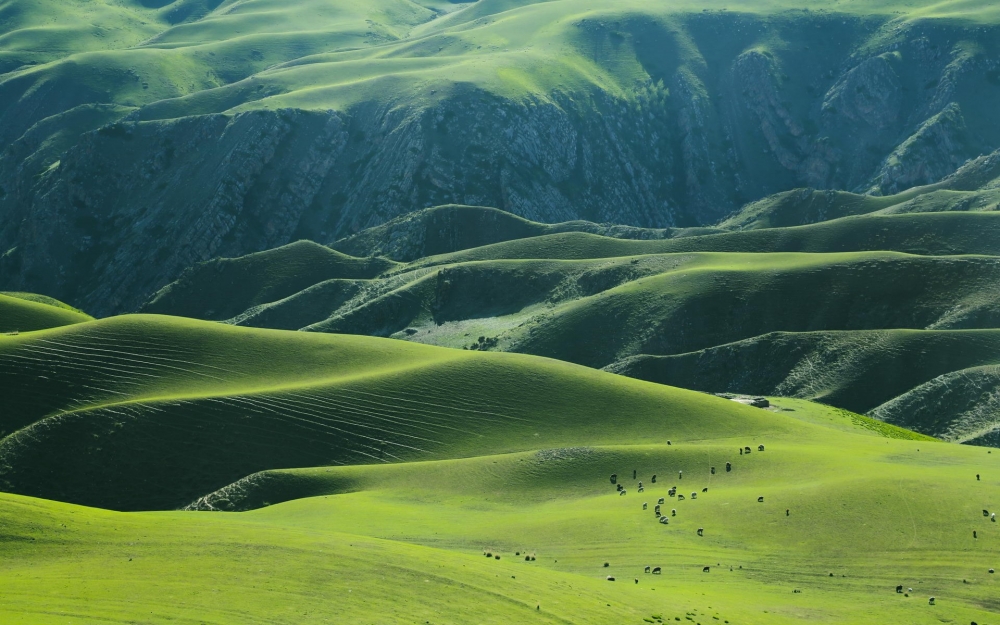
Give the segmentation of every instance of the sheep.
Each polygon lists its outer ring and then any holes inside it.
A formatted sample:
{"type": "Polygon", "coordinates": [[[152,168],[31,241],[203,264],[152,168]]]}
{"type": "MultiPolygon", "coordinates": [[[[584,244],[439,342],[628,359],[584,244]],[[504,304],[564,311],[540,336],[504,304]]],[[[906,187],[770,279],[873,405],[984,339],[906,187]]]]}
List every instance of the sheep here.
{"type": "Polygon", "coordinates": [[[764,502],[764,498],[763,496],[759,496],[757,500],[757,501],[761,503],[764,502]]]}
{"type": "Polygon", "coordinates": [[[727,472],[731,472],[732,468],[732,466],[730,462],[727,462],[726,465],[726,470],[727,472]]]}
{"type": "Polygon", "coordinates": [[[765,449],[765,448],[763,444],[759,444],[761,445],[758,445],[758,450],[759,452],[763,452],[765,449]]]}
{"type": "Polygon", "coordinates": [[[654,567],[652,570],[652,574],[656,574],[657,575],[661,574],[661,567],[654,567]]]}
{"type": "Polygon", "coordinates": [[[657,502],[658,505],[661,505],[665,503],[665,499],[664,497],[660,497],[657,502]]]}
{"type": "Polygon", "coordinates": [[[649,566],[645,566],[644,571],[644,573],[649,574],[651,570],[651,567],[649,566]]]}
{"type": "Polygon", "coordinates": [[[699,536],[703,536],[704,529],[702,528],[698,528],[697,531],[697,535],[699,536]]]}
{"type": "Polygon", "coordinates": [[[617,474],[611,474],[610,478],[610,482],[613,484],[616,484],[617,482],[617,474]]]}

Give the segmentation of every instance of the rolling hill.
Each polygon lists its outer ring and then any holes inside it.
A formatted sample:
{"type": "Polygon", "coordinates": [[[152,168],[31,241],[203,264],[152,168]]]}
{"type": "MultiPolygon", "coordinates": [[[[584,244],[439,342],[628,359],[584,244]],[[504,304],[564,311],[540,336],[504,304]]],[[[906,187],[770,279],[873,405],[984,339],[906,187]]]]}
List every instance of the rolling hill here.
{"type": "Polygon", "coordinates": [[[377,338],[259,330],[164,316],[138,314],[0,337],[0,382],[9,393],[0,450],[0,556],[0,610],[11,623],[118,620],[236,623],[320,623],[335,618],[384,621],[589,623],[722,622],[768,623],[974,620],[988,623],[1000,610],[993,600],[999,526],[981,512],[998,506],[997,456],[987,449],[949,444],[849,412],[795,399],[773,398],[768,410],[533,356],[451,350],[377,338]],[[116,512],[11,493],[18,492],[141,512],[116,512]],[[665,522],[658,523],[653,508],[661,497],[665,522]],[[608,478],[613,473],[625,491],[620,495],[608,478]]]}
{"type": "Polygon", "coordinates": [[[79,323],[92,320],[91,317],[56,300],[35,294],[0,292],[0,332],[9,333],[27,332],[79,323]]]}

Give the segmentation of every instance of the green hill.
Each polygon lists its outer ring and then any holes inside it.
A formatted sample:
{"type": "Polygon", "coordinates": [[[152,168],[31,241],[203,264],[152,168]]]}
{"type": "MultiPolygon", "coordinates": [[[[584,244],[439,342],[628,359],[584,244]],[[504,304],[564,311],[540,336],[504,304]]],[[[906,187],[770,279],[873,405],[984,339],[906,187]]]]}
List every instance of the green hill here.
{"type": "MultiPolygon", "coordinates": [[[[996,619],[994,561],[1000,534],[979,509],[997,505],[996,458],[985,450],[925,441],[886,438],[808,402],[789,400],[773,413],[706,397],[704,417],[723,414],[751,415],[768,433],[733,434],[718,416],[712,426],[698,418],[685,421],[698,435],[685,441],[568,447],[441,461],[267,472],[225,489],[201,503],[239,494],[266,507],[246,513],[151,512],[119,513],[0,494],[0,523],[4,528],[1,610],[16,622],[47,622],[57,619],[209,620],[220,623],[320,623],[335,618],[364,621],[376,611],[383,622],[625,622],[836,623],[977,621],[996,619]],[[652,510],[658,497],[665,498],[669,525],[657,523],[652,510]],[[666,492],[672,485],[699,495],[682,501],[666,492]],[[616,472],[628,495],[619,496],[607,479],[616,472]],[[736,453],[743,442],[754,447],[750,456],[736,453]],[[658,575],[644,573],[646,566],[661,567],[658,575]]],[[[631,388],[658,388],[632,381],[631,388]]]]}
{"type": "Polygon", "coordinates": [[[63,303],[48,297],[34,294],[22,293],[0,292],[0,332],[7,333],[27,332],[90,321],[91,317],[63,303]]]}
{"type": "Polygon", "coordinates": [[[987,383],[1000,361],[1000,330],[985,330],[889,330],[792,333],[778,332],[680,355],[666,356],[637,355],[609,366],[607,370],[645,380],[704,391],[800,397],[872,415],[885,421],[951,440],[997,445],[1000,429],[990,399],[994,382],[987,383]],[[943,396],[946,387],[951,395],[943,396]]]}
{"type": "Polygon", "coordinates": [[[0,427],[0,484],[5,491],[117,509],[173,508],[257,470],[289,467],[458,457],[567,445],[659,441],[666,433],[680,441],[701,437],[709,430],[732,437],[792,426],[766,420],[763,413],[700,394],[640,382],[560,362],[510,354],[486,354],[368,338],[254,330],[160,316],[118,317],[50,331],[7,337],[0,340],[0,372],[5,388],[20,389],[7,400],[0,427]]]}
{"type": "Polygon", "coordinates": [[[308,241],[301,241],[282,247],[233,259],[222,258],[202,263],[185,271],[178,280],[157,292],[143,308],[143,312],[176,315],[215,320],[228,319],[251,307],[286,297],[318,282],[331,279],[371,278],[395,266],[394,262],[380,258],[355,258],[308,241]]]}

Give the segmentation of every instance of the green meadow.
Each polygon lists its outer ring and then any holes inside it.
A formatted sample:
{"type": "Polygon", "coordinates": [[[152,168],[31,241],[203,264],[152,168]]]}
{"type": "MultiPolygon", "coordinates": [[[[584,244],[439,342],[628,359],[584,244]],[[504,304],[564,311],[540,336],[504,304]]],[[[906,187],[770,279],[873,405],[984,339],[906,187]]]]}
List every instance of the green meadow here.
{"type": "Polygon", "coordinates": [[[8,494],[0,495],[1,611],[9,623],[87,622],[304,623],[338,620],[387,623],[542,622],[619,623],[678,622],[990,622],[1000,610],[994,600],[1000,527],[981,512],[1000,506],[999,456],[987,448],[948,444],[845,411],[802,400],[775,398],[767,409],[531,356],[450,350],[384,339],[247,329],[160,316],[135,316],[88,322],[0,338],[2,374],[23,402],[4,412],[1,479],[8,494]],[[665,525],[653,511],[661,497],[665,525]],[[609,480],[615,473],[624,495],[609,480]]]}

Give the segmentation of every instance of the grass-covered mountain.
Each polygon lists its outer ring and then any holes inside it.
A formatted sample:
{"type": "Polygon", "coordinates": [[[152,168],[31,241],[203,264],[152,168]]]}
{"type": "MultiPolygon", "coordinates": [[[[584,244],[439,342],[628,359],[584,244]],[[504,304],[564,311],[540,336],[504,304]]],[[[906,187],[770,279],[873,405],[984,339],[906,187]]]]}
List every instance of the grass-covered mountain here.
{"type": "Polygon", "coordinates": [[[947,618],[984,622],[996,617],[994,568],[1000,527],[981,512],[998,506],[997,457],[987,449],[945,443],[859,415],[800,400],[775,398],[767,409],[532,356],[451,350],[383,339],[239,328],[211,322],[150,315],[117,317],[0,337],[0,379],[5,395],[0,446],[0,525],[3,529],[0,610],[10,622],[40,623],[124,619],[149,622],[324,623],[336,619],[412,622],[642,623],[671,621],[768,623],[901,621],[931,624],[947,618]],[[147,512],[116,512],[51,500],[113,508],[147,512]],[[653,513],[660,497],[665,524],[653,513]],[[615,473],[624,495],[608,480],[615,473]]]}
{"type": "Polygon", "coordinates": [[[597,0],[451,2],[390,0],[365,3],[190,0],[64,3],[12,0],[0,25],[0,289],[42,291],[101,315],[127,312],[194,263],[273,248],[304,238],[326,244],[418,209],[450,203],[493,206],[542,223],[582,219],[655,228],[705,226],[747,203],[800,186],[885,196],[941,180],[965,162],[1000,146],[997,9],[986,0],[807,2],[644,2],[597,0]]]}

